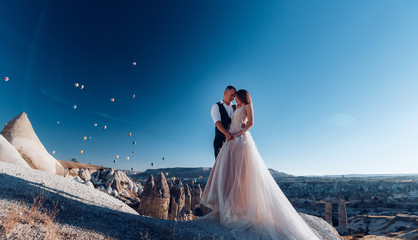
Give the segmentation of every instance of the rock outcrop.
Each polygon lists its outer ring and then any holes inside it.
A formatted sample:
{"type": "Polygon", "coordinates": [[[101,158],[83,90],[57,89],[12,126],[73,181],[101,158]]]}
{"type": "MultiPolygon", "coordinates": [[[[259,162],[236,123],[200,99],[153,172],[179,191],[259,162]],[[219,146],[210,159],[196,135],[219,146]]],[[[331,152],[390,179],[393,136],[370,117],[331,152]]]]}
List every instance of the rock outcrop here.
{"type": "Polygon", "coordinates": [[[26,167],[30,167],[24,159],[23,159],[15,148],[1,135],[0,136],[0,161],[3,162],[11,163],[22,166],[26,167]]]}
{"type": "Polygon", "coordinates": [[[23,112],[9,122],[0,133],[18,152],[21,156],[28,164],[32,168],[51,173],[59,175],[64,175],[64,168],[55,158],[50,155],[41,142],[37,136],[28,118],[26,113],[23,112]]]}
{"type": "Polygon", "coordinates": [[[141,196],[141,201],[139,205],[136,209],[139,214],[143,215],[150,216],[163,219],[168,219],[168,212],[170,204],[170,191],[168,186],[167,181],[162,171],[157,177],[155,181],[151,174],[145,184],[144,189],[141,196]]]}

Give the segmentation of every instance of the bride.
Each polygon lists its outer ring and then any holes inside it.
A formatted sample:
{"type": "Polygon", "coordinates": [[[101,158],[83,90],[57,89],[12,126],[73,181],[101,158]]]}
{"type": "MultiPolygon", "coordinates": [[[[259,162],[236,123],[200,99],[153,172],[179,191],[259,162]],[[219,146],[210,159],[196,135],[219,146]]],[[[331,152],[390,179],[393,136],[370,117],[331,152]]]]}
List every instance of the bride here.
{"type": "Polygon", "coordinates": [[[221,148],[207,182],[200,203],[210,207],[213,211],[202,218],[218,218],[221,224],[230,229],[235,238],[240,239],[282,239],[307,240],[320,239],[299,215],[290,203],[273,178],[264,163],[248,130],[253,126],[254,122],[252,102],[249,93],[245,90],[239,90],[236,94],[237,109],[232,116],[232,122],[228,132],[233,133],[233,138],[225,143],[221,148]]]}

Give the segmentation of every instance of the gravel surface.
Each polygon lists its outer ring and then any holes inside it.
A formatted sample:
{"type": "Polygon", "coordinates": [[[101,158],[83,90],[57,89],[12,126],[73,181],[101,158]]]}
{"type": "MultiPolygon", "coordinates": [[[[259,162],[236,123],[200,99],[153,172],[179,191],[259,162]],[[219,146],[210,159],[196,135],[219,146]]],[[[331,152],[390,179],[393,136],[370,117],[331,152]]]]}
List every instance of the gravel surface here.
{"type": "Polygon", "coordinates": [[[112,239],[232,239],[231,233],[217,222],[210,220],[200,220],[181,222],[157,219],[140,215],[126,204],[107,194],[69,179],[52,174],[8,163],[0,162],[0,218],[19,201],[30,205],[33,201],[33,196],[41,194],[46,197],[45,207],[51,208],[56,201],[59,205],[60,209],[55,222],[60,226],[61,236],[66,235],[65,239],[101,239],[105,238],[112,239]]]}

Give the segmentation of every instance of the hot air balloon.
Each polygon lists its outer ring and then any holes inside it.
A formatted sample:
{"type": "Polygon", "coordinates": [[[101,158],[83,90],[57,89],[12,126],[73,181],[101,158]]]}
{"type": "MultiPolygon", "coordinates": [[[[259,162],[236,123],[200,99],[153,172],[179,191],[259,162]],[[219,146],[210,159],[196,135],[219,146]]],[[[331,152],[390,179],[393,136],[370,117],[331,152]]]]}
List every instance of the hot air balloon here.
{"type": "Polygon", "coordinates": [[[83,152],[83,150],[78,151],[80,152],[81,155],[83,152]]]}
{"type": "Polygon", "coordinates": [[[114,163],[116,163],[116,160],[113,160],[114,163]]]}
{"type": "Polygon", "coordinates": [[[75,105],[73,105],[73,109],[76,109],[78,107],[75,105]]]}
{"type": "Polygon", "coordinates": [[[116,155],[116,159],[119,159],[119,155],[116,155]]]}
{"type": "Polygon", "coordinates": [[[94,123],[94,127],[97,127],[97,123],[94,123]]]}
{"type": "Polygon", "coordinates": [[[83,138],[84,142],[87,138],[85,135],[83,138]]]}
{"type": "Polygon", "coordinates": [[[193,179],[192,181],[191,179],[190,184],[193,185],[194,183],[193,179]]]}
{"type": "Polygon", "coordinates": [[[9,77],[4,77],[4,81],[7,81],[5,82],[9,81],[9,77]]]}
{"type": "Polygon", "coordinates": [[[91,135],[90,137],[89,135],[89,139],[92,139],[91,135]]]}
{"type": "Polygon", "coordinates": [[[135,98],[135,94],[132,94],[132,98],[135,98]]]}
{"type": "Polygon", "coordinates": [[[57,121],[57,125],[58,124],[61,122],[57,121]]]}
{"type": "Polygon", "coordinates": [[[80,89],[83,89],[84,87],[84,85],[82,85],[81,84],[80,89]]]}
{"type": "Polygon", "coordinates": [[[162,160],[165,160],[165,157],[162,157],[162,160]]]}
{"type": "Polygon", "coordinates": [[[79,83],[76,83],[73,85],[77,88],[79,85],[79,83]]]}
{"type": "Polygon", "coordinates": [[[131,168],[132,172],[134,169],[135,168],[131,168]]]}
{"type": "Polygon", "coordinates": [[[202,179],[204,177],[200,176],[199,175],[199,179],[202,179]]]}
{"type": "Polygon", "coordinates": [[[135,151],[132,151],[133,154],[135,154],[135,151]]]}
{"type": "Polygon", "coordinates": [[[170,178],[172,179],[171,180],[174,182],[175,178],[174,176],[170,178]]]}
{"type": "Polygon", "coordinates": [[[103,130],[106,130],[107,128],[107,126],[105,124],[103,127],[103,130]]]}
{"type": "Polygon", "coordinates": [[[131,136],[132,134],[133,133],[128,133],[128,136],[131,136]]]}
{"type": "Polygon", "coordinates": [[[116,100],[113,98],[110,99],[112,103],[113,102],[116,100]]]}
{"type": "Polygon", "coordinates": [[[151,166],[154,166],[154,163],[151,163],[151,166]]]}
{"type": "Polygon", "coordinates": [[[137,142],[133,141],[133,145],[136,145],[136,143],[137,142]]]}
{"type": "Polygon", "coordinates": [[[126,160],[129,160],[131,158],[128,156],[127,155],[126,160]]]}
{"type": "Polygon", "coordinates": [[[131,63],[134,65],[132,66],[136,66],[136,62],[131,63]]]}
{"type": "Polygon", "coordinates": [[[54,150],[50,153],[55,154],[55,150],[54,150]]]}
{"type": "Polygon", "coordinates": [[[167,177],[169,173],[167,172],[165,174],[167,177]]]}

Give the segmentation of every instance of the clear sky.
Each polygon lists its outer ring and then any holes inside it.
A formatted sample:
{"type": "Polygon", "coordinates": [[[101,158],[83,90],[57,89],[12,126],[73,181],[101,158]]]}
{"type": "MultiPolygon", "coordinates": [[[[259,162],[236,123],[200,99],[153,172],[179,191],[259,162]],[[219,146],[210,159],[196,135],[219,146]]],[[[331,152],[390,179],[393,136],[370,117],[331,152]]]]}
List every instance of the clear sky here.
{"type": "Polygon", "coordinates": [[[179,167],[210,167],[214,164],[213,147],[214,127],[210,114],[211,105],[220,100],[226,85],[248,90],[254,102],[255,126],[250,130],[267,167],[297,175],[367,173],[418,173],[418,1],[198,1],[194,0],[176,1],[1,1],[0,20],[0,121],[3,125],[23,111],[27,113],[38,136],[48,151],[56,150],[54,157],[64,160],[75,158],[81,162],[142,171],[148,168],[179,167]],[[84,89],[76,88],[73,83],[84,84],[84,89]],[[82,136],[93,137],[84,141],[82,136]],[[113,164],[116,155],[121,157],[113,164]]]}

